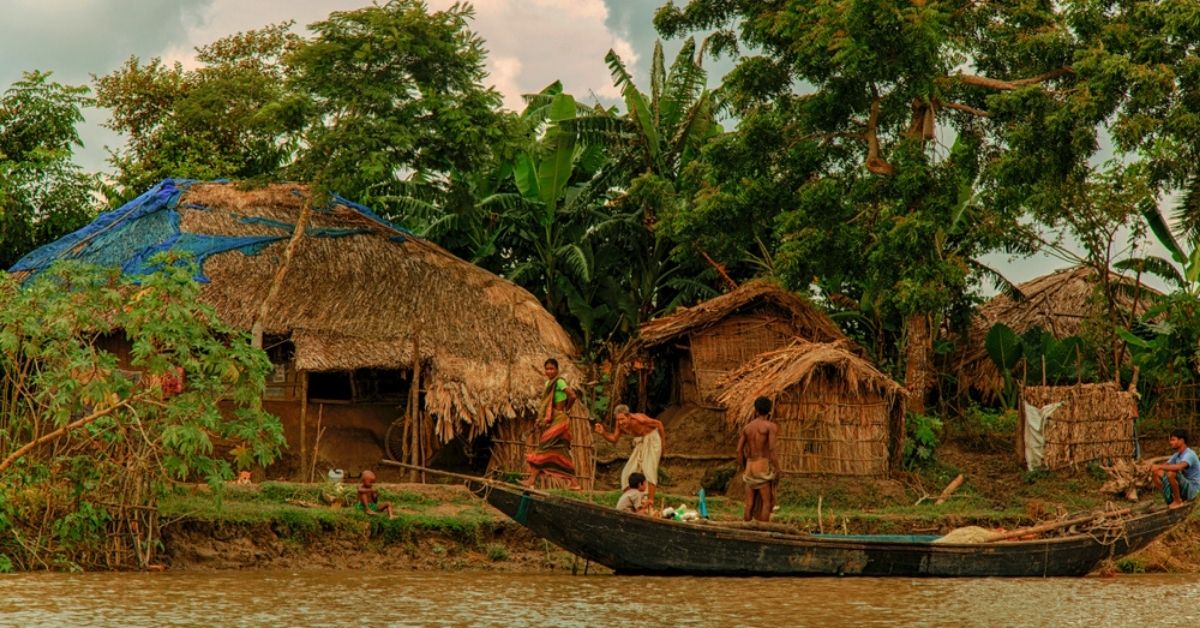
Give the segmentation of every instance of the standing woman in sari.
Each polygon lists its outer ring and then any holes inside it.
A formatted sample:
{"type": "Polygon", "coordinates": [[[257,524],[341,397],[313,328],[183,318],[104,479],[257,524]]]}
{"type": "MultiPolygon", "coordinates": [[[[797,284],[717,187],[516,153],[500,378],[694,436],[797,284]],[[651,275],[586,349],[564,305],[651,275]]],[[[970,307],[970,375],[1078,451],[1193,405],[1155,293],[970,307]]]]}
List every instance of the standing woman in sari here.
{"type": "Polygon", "coordinates": [[[546,379],[538,419],[536,424],[542,431],[535,451],[526,456],[529,477],[521,484],[533,488],[539,476],[544,475],[567,482],[570,489],[576,490],[581,487],[575,477],[575,468],[572,460],[569,410],[576,400],[575,393],[563,378],[559,376],[559,365],[556,359],[550,358],[543,363],[546,379]]]}

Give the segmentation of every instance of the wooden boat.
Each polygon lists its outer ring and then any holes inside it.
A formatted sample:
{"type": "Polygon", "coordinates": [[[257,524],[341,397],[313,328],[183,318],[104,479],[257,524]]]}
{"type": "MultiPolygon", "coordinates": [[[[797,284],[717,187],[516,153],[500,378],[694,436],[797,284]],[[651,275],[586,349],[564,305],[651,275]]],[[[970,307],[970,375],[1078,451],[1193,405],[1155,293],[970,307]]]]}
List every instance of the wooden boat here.
{"type": "Polygon", "coordinates": [[[1055,538],[962,544],[932,543],[936,536],[816,535],[724,528],[717,525],[673,521],[618,511],[609,507],[478,478],[465,480],[469,489],[531,531],[570,552],[625,574],[756,576],[797,576],[1014,577],[1084,576],[1106,559],[1117,559],[1141,548],[1188,517],[1193,506],[1171,510],[1162,505],[1145,504],[1124,515],[1104,519],[1106,524],[1055,538]]]}

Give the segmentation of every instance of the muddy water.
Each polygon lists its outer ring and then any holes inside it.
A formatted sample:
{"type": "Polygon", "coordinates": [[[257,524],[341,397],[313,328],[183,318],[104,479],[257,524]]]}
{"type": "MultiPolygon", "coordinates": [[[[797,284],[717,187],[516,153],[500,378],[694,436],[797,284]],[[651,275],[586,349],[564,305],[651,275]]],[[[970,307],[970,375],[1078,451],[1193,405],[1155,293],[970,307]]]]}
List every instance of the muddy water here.
{"type": "Polygon", "coordinates": [[[0,576],[0,625],[101,625],[555,625],[603,626],[756,625],[817,626],[843,625],[1060,626],[1193,625],[1200,619],[1200,580],[1194,576],[1134,576],[1049,580],[751,579],[640,578],[589,575],[585,577],[477,573],[381,572],[235,572],[209,573],[111,574],[39,574],[0,576]],[[1178,603],[1168,602],[1167,591],[1171,591],[1178,603]]]}

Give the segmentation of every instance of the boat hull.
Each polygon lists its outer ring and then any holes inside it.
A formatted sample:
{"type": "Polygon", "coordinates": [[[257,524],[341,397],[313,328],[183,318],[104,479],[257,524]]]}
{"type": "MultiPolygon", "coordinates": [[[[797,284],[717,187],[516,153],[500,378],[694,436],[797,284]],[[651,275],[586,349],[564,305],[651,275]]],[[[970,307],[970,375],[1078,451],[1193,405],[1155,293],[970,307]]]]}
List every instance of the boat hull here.
{"type": "Polygon", "coordinates": [[[1105,538],[1083,534],[1055,539],[977,544],[938,544],[917,541],[865,540],[861,537],[807,536],[733,529],[647,517],[572,499],[516,489],[494,483],[468,482],[470,488],[494,506],[538,535],[575,554],[625,574],[755,576],[1045,577],[1086,575],[1106,559],[1115,559],[1141,548],[1188,517],[1191,507],[1174,510],[1161,508],[1127,519],[1123,529],[1105,538]]]}

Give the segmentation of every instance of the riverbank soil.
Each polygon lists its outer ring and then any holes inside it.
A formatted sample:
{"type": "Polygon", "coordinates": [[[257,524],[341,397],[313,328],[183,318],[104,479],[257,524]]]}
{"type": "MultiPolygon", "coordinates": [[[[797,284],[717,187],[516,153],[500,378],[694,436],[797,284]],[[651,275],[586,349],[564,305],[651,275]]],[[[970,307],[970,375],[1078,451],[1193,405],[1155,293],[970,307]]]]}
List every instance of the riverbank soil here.
{"type": "MultiPolygon", "coordinates": [[[[217,498],[204,487],[183,487],[163,500],[163,562],[172,569],[278,568],[448,570],[480,570],[510,572],[565,572],[582,570],[586,563],[536,537],[459,486],[450,484],[380,484],[382,501],[392,501],[397,517],[368,516],[352,506],[355,485],[270,483],[229,487],[217,498]]],[[[1096,465],[1055,472],[1026,472],[1009,448],[978,449],[951,442],[939,447],[936,463],[925,469],[898,472],[887,478],[843,476],[785,477],[780,485],[780,505],[773,519],[812,532],[943,534],[964,525],[1012,529],[1059,516],[1125,502],[1098,492],[1107,475],[1096,465]],[[940,493],[960,473],[965,481],[941,504],[935,503],[940,493]]],[[[1105,569],[1126,572],[1200,572],[1200,518],[1194,518],[1141,551],[1105,569]]],[[[697,460],[667,460],[662,467],[670,481],[660,488],[661,505],[696,504],[696,493],[705,479],[697,460]]],[[[728,496],[709,492],[708,507],[715,519],[741,519],[741,483],[727,482],[728,496]]],[[[614,483],[621,466],[613,461],[597,485],[604,490],[572,496],[614,505],[619,495],[614,483]]]]}

